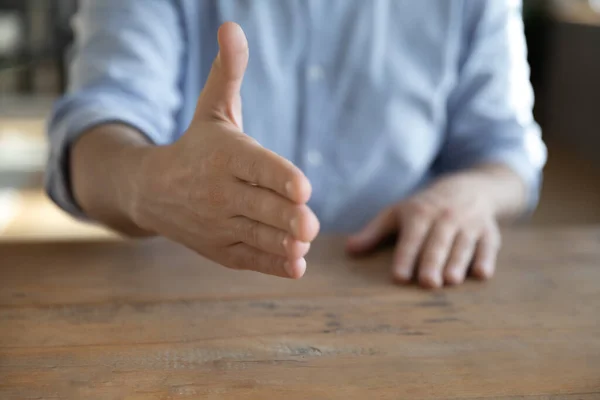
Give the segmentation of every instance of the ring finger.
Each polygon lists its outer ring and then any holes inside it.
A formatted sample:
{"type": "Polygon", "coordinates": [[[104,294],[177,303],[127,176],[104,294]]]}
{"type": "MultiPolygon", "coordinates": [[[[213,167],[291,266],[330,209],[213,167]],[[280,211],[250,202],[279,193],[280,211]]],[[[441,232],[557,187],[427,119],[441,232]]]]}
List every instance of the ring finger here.
{"type": "Polygon", "coordinates": [[[258,249],[269,253],[286,257],[293,260],[304,257],[307,254],[310,247],[310,243],[298,241],[286,232],[245,217],[239,216],[229,219],[230,228],[233,233],[233,237],[236,242],[242,242],[258,249]]]}

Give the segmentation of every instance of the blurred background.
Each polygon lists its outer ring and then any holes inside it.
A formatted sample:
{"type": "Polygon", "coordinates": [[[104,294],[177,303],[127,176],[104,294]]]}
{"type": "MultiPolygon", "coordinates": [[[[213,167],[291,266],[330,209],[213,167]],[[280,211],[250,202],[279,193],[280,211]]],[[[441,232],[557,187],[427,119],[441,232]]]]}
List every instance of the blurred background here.
{"type": "MultiPolygon", "coordinates": [[[[77,7],[77,0],[0,0],[0,240],[78,239],[101,238],[112,240],[114,236],[100,228],[77,223],[57,209],[44,196],[41,187],[43,170],[47,149],[44,133],[45,121],[53,102],[65,89],[68,78],[65,66],[72,40],[70,20],[77,7]]],[[[600,222],[600,131],[600,0],[524,0],[524,16],[531,69],[531,78],[536,94],[535,116],[542,127],[549,154],[540,206],[529,223],[537,225],[576,224],[592,224],[600,222]]]]}

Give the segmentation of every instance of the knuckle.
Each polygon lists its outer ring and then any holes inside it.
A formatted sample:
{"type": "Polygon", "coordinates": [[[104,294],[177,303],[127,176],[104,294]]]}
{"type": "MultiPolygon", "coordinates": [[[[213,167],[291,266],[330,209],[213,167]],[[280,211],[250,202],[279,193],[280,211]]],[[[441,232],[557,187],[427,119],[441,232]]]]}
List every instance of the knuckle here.
{"type": "Polygon", "coordinates": [[[259,226],[258,228],[259,223],[257,221],[249,220],[244,220],[237,224],[237,238],[241,241],[253,245],[257,244],[259,239],[259,226]]]}
{"type": "MultiPolygon", "coordinates": [[[[300,244],[299,242],[293,242],[293,245],[288,248],[284,249],[289,257],[296,258],[304,257],[307,253],[309,249],[310,246],[300,244]]],[[[282,243],[285,239],[281,239],[278,243],[282,243]]],[[[280,236],[285,237],[285,233],[280,236]]]]}
{"type": "Polygon", "coordinates": [[[407,204],[407,212],[410,217],[417,218],[427,218],[430,216],[430,212],[429,208],[423,202],[417,201],[409,201],[407,204]]]}
{"type": "Polygon", "coordinates": [[[457,242],[460,246],[462,248],[466,248],[468,247],[477,240],[477,235],[473,232],[470,230],[464,230],[459,233],[458,241],[457,242]]]}
{"type": "MultiPolygon", "coordinates": [[[[245,150],[244,148],[239,148],[228,160],[228,166],[230,171],[238,171],[244,176],[244,180],[253,184],[258,183],[258,179],[260,175],[260,160],[255,157],[251,157],[245,150]]],[[[247,143],[247,139],[239,139],[246,143],[247,143]]]]}
{"type": "Polygon", "coordinates": [[[441,222],[450,225],[457,225],[459,221],[459,217],[458,213],[454,208],[448,207],[443,207],[440,213],[440,217],[439,217],[441,222]]]}
{"type": "Polygon", "coordinates": [[[456,238],[458,234],[459,230],[459,225],[453,222],[445,221],[441,221],[436,224],[435,231],[435,236],[437,237],[438,243],[448,245],[453,242],[456,238]]]}
{"type": "Polygon", "coordinates": [[[237,242],[244,242],[245,240],[246,230],[244,221],[240,219],[236,218],[235,219],[236,222],[233,225],[232,232],[233,240],[237,242]]]}
{"type": "Polygon", "coordinates": [[[430,229],[432,224],[430,220],[421,218],[413,220],[411,224],[408,224],[407,237],[408,242],[413,245],[417,245],[424,241],[427,233],[430,229]]]}
{"type": "Polygon", "coordinates": [[[458,266],[466,268],[466,266],[472,262],[474,258],[475,252],[475,247],[473,246],[471,247],[467,247],[459,249],[452,254],[451,259],[452,263],[458,266]]]}
{"type": "Polygon", "coordinates": [[[472,234],[466,234],[460,238],[456,243],[456,252],[462,255],[468,253],[473,253],[475,250],[478,243],[478,240],[476,236],[472,234]]]}
{"type": "Polygon", "coordinates": [[[413,247],[408,246],[406,242],[400,241],[396,246],[394,250],[394,257],[393,262],[394,268],[401,270],[407,269],[411,269],[416,266],[418,262],[417,253],[413,247]]]}
{"type": "Polygon", "coordinates": [[[258,179],[260,175],[260,163],[258,159],[254,158],[250,160],[249,161],[244,167],[248,176],[250,177],[251,182],[256,183],[257,183],[258,179]]]}
{"type": "Polygon", "coordinates": [[[250,243],[255,245],[259,243],[260,239],[260,230],[259,223],[256,221],[251,221],[248,225],[246,236],[246,237],[249,242],[250,243]]]}
{"type": "Polygon", "coordinates": [[[412,233],[407,233],[402,239],[400,244],[400,248],[404,254],[408,254],[412,255],[416,254],[419,250],[422,244],[421,237],[412,233]]]}
{"type": "Polygon", "coordinates": [[[296,233],[300,231],[304,232],[305,223],[306,219],[303,214],[301,208],[295,205],[292,206],[278,203],[272,207],[273,211],[277,216],[277,219],[275,223],[277,227],[291,234],[295,237],[296,233]],[[295,230],[292,226],[292,221],[295,221],[295,230]]]}
{"type": "Polygon", "coordinates": [[[243,203],[239,204],[239,209],[244,209],[251,215],[256,215],[260,210],[261,204],[258,200],[256,196],[254,195],[253,190],[247,190],[246,194],[242,196],[238,196],[238,199],[243,203]]]}
{"type": "Polygon", "coordinates": [[[300,221],[304,221],[307,216],[304,207],[296,204],[292,205],[282,203],[278,205],[279,210],[278,211],[285,221],[289,221],[295,218],[300,221]]]}

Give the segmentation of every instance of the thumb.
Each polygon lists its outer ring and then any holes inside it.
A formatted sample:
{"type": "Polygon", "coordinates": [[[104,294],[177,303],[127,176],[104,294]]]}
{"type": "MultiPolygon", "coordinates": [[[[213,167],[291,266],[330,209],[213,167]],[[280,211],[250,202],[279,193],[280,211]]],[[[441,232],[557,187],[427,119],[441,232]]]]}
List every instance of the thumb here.
{"type": "Polygon", "coordinates": [[[379,214],[364,228],[359,232],[348,239],[346,248],[349,253],[358,254],[371,251],[384,239],[393,233],[397,230],[397,225],[394,208],[390,207],[379,214]]]}
{"type": "Polygon", "coordinates": [[[227,22],[220,26],[218,33],[219,52],[213,63],[210,73],[198,101],[195,115],[196,119],[222,119],[237,125],[241,130],[242,126],[241,102],[240,91],[249,56],[248,42],[242,29],[237,23],[227,22]]]}

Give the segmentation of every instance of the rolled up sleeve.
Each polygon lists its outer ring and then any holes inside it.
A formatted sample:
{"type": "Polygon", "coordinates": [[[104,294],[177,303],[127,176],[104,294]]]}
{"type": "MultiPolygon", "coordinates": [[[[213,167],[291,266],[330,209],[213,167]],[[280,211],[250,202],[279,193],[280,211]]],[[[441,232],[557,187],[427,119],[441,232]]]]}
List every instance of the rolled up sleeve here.
{"type": "Polygon", "coordinates": [[[56,103],[48,124],[50,150],[45,179],[46,192],[61,208],[77,217],[85,217],[74,199],[70,185],[69,172],[69,149],[81,134],[93,127],[103,123],[118,122],[134,127],[156,144],[166,144],[173,140],[176,128],[175,117],[181,103],[179,85],[183,38],[179,12],[174,0],[86,0],[80,2],[80,8],[73,22],[76,39],[69,74],[69,87],[65,96],[56,103]]]}
{"type": "Polygon", "coordinates": [[[534,120],[532,112],[534,98],[529,79],[529,72],[520,1],[503,1],[490,0],[481,2],[464,1],[464,22],[457,82],[448,101],[448,119],[446,140],[440,154],[438,165],[442,172],[463,169],[486,163],[500,163],[510,168],[522,178],[528,189],[528,204],[531,211],[537,204],[541,180],[541,172],[546,160],[546,148],[542,142],[540,129],[534,120]]]}

